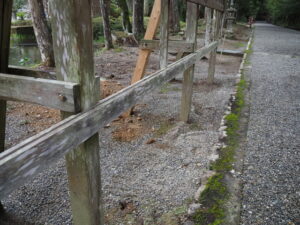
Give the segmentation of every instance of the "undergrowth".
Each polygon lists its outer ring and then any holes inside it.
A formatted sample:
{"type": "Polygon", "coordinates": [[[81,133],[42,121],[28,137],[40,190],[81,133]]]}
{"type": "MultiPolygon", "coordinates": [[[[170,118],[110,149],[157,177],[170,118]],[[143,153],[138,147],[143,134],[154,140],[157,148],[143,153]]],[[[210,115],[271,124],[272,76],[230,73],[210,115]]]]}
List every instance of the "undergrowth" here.
{"type": "Polygon", "coordinates": [[[225,174],[229,172],[233,169],[233,165],[235,152],[239,144],[239,120],[241,115],[241,111],[245,103],[244,100],[244,91],[247,85],[242,75],[241,81],[239,82],[237,90],[236,99],[232,107],[232,112],[228,115],[225,118],[227,128],[226,129],[227,135],[226,142],[227,146],[221,149],[219,153],[220,157],[216,162],[211,165],[211,168],[216,171],[216,174],[209,179],[204,191],[202,192],[200,197],[199,202],[202,206],[194,215],[194,220],[197,225],[218,225],[224,223],[225,213],[225,205],[226,201],[229,197],[229,193],[224,179],[225,174]]]}

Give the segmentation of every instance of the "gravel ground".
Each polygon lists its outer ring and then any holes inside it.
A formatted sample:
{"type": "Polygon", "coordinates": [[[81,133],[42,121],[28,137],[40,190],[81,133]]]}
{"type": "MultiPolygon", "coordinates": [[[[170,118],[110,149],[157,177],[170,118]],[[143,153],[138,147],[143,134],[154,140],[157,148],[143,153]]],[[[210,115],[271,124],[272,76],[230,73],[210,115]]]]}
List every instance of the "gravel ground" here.
{"type": "MultiPolygon", "coordinates": [[[[205,81],[207,74],[207,60],[201,60],[196,67],[193,101],[190,124],[183,124],[177,120],[180,106],[181,90],[182,85],[180,80],[168,84],[146,97],[137,108],[137,112],[151,130],[165,130],[159,135],[155,135],[155,131],[144,135],[131,142],[120,142],[113,140],[111,135],[114,130],[114,126],[100,131],[100,142],[103,198],[105,204],[107,224],[139,224],[143,221],[149,224],[167,224],[158,220],[165,213],[184,207],[178,210],[186,212],[187,203],[191,203],[204,178],[211,174],[208,163],[216,157],[215,147],[218,143],[219,134],[218,130],[220,122],[229,101],[230,94],[234,91],[236,76],[241,59],[236,57],[228,56],[218,56],[218,64],[216,68],[216,81],[214,85],[207,85],[205,81]],[[151,137],[156,141],[150,145],[146,143],[151,137]],[[120,209],[120,204],[125,207],[125,211],[120,209]]],[[[34,180],[12,193],[3,203],[8,213],[22,221],[26,220],[34,224],[72,224],[68,192],[66,172],[64,166],[64,160],[61,160],[48,170],[37,176],[34,180]]],[[[129,71],[123,71],[125,76],[120,76],[120,71],[114,71],[115,78],[122,84],[128,83],[129,71]]],[[[132,49],[120,54],[134,64],[133,58],[137,51],[132,49]]],[[[8,139],[12,140],[10,136],[14,136],[14,126],[9,126],[13,119],[8,121],[8,139]]],[[[151,60],[154,64],[149,67],[154,70],[158,64],[158,55],[154,54],[151,60]]],[[[109,67],[116,68],[122,59],[110,63],[109,67]]],[[[99,64],[95,68],[106,68],[99,64]]],[[[110,71],[105,71],[108,77],[110,71]]]]}
{"type": "Polygon", "coordinates": [[[300,225],[300,219],[300,108],[300,32],[271,25],[264,23],[256,23],[253,48],[253,53],[251,57],[251,64],[252,68],[250,74],[251,83],[250,94],[251,100],[249,125],[247,137],[247,145],[245,154],[243,180],[244,181],[242,207],[241,224],[246,225],[300,225]]]}

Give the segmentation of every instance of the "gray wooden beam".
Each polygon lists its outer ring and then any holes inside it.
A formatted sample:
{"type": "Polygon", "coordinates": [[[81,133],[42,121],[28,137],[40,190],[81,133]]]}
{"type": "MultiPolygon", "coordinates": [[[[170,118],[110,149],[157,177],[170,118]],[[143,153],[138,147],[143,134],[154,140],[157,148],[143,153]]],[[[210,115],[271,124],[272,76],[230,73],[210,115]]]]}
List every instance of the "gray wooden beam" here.
{"type": "Polygon", "coordinates": [[[75,83],[54,80],[35,78],[8,74],[4,74],[0,73],[0,99],[5,100],[23,101],[27,102],[34,103],[53,108],[69,112],[80,112],[79,89],[79,85],[75,83]]]}
{"type": "Polygon", "coordinates": [[[93,135],[97,133],[100,129],[134,105],[141,101],[143,97],[150,94],[156,89],[158,89],[176,76],[181,74],[192,65],[218,46],[218,42],[214,42],[209,45],[171,64],[166,68],[161,70],[114,94],[102,100],[89,110],[69,117],[53,126],[30,138],[25,140],[17,145],[0,154],[0,199],[2,199],[14,190],[25,183],[34,178],[34,176],[50,165],[54,163],[65,154],[73,149],[80,144],[87,140],[93,135]]]}
{"type": "MultiPolygon", "coordinates": [[[[187,42],[182,40],[169,40],[168,45],[168,51],[169,53],[173,53],[182,52],[189,53],[193,52],[194,47],[194,43],[187,42]]],[[[158,40],[141,40],[139,46],[140,49],[155,50],[159,50],[160,48],[159,43],[161,42],[158,40]]]]}
{"type": "MultiPolygon", "coordinates": [[[[91,15],[91,1],[81,0],[50,0],[52,30],[57,76],[58,79],[71,82],[75,82],[80,84],[80,94],[81,110],[86,111],[93,107],[98,101],[100,97],[100,87],[99,80],[94,75],[93,39],[91,15]]],[[[104,225],[104,215],[101,198],[100,160],[99,137],[96,129],[95,132],[90,132],[88,127],[94,125],[90,124],[86,124],[88,130],[85,130],[86,135],[84,138],[77,136],[76,139],[83,139],[78,145],[73,145],[71,149],[66,156],[66,164],[68,175],[69,190],[73,215],[73,223],[76,225],[104,225]]],[[[75,130],[81,128],[74,128],[65,133],[65,138],[59,145],[74,138],[76,134],[75,130]]],[[[64,118],[69,114],[63,113],[64,118]]],[[[47,152],[51,149],[47,148],[47,152]]]]}
{"type": "Polygon", "coordinates": [[[37,78],[52,79],[56,79],[56,73],[52,71],[47,71],[38,69],[34,69],[17,66],[9,65],[7,73],[10,74],[25,76],[33,77],[37,78]]]}
{"type": "Polygon", "coordinates": [[[170,0],[162,0],[161,3],[161,8],[160,27],[160,40],[159,44],[160,54],[159,60],[160,58],[160,69],[166,68],[168,64],[168,45],[169,39],[168,41],[169,35],[169,10],[170,0]]]}
{"type": "MultiPolygon", "coordinates": [[[[182,93],[181,104],[180,119],[185,122],[187,122],[188,121],[191,108],[192,100],[193,89],[194,69],[195,65],[193,65],[185,71],[183,77],[183,82],[182,93]]],[[[193,42],[195,47],[197,44],[197,30],[198,22],[199,6],[196,4],[191,2],[187,2],[186,24],[186,40],[190,42],[193,42]]]]}
{"type": "Polygon", "coordinates": [[[213,9],[223,12],[224,12],[225,8],[225,4],[223,0],[187,0],[188,2],[192,2],[196,4],[197,4],[213,9]]]}

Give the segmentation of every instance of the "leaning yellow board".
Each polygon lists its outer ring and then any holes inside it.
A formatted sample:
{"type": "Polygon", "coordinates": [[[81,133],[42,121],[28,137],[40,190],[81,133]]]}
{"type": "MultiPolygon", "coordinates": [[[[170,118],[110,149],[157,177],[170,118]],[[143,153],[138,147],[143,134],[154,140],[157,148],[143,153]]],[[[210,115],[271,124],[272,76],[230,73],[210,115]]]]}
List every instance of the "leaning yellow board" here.
{"type": "MultiPolygon", "coordinates": [[[[161,12],[161,0],[155,0],[155,1],[151,14],[144,38],[146,40],[153,40],[157,29],[159,25],[161,12]]],[[[135,83],[143,78],[148,61],[149,57],[151,53],[151,50],[147,49],[140,49],[139,54],[134,72],[131,82],[131,84],[135,83]]]]}

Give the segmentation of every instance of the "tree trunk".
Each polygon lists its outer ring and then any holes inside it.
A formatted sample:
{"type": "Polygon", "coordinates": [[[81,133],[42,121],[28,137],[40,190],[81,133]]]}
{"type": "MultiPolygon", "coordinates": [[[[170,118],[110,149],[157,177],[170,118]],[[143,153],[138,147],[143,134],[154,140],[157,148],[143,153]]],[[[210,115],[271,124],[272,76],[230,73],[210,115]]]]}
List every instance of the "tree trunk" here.
{"type": "Polygon", "coordinates": [[[134,0],[133,11],[133,33],[135,37],[137,40],[141,40],[143,38],[144,32],[144,0],[134,0]]]}
{"type": "Polygon", "coordinates": [[[44,11],[46,15],[46,18],[49,18],[49,4],[48,0],[43,0],[44,11]]]}
{"type": "Polygon", "coordinates": [[[169,21],[169,25],[172,32],[176,32],[175,33],[180,31],[180,26],[179,9],[178,4],[179,4],[178,0],[170,0],[170,6],[169,21]]]}
{"type": "Polygon", "coordinates": [[[41,55],[43,65],[49,67],[54,67],[55,65],[53,49],[52,37],[51,35],[50,28],[47,22],[45,13],[44,8],[43,1],[37,0],[28,0],[31,11],[34,30],[37,41],[41,55]]]}
{"type": "Polygon", "coordinates": [[[92,12],[91,10],[92,14],[92,17],[97,17],[101,16],[101,11],[100,4],[99,0],[92,0],[92,5],[91,3],[92,7],[92,12]]]}
{"type": "Polygon", "coordinates": [[[126,0],[128,8],[129,8],[129,12],[133,13],[133,1],[135,0],[126,0]]]}
{"type": "Polygon", "coordinates": [[[103,21],[103,25],[105,41],[105,45],[106,49],[110,49],[113,48],[113,44],[112,39],[111,30],[109,16],[109,0],[100,0],[100,4],[103,21]]]}
{"type": "Polygon", "coordinates": [[[150,1],[148,0],[144,0],[144,16],[149,16],[150,14],[150,1]]]}
{"type": "Polygon", "coordinates": [[[129,11],[128,6],[126,2],[126,0],[117,0],[117,3],[120,8],[122,12],[121,11],[122,17],[122,22],[123,30],[127,33],[131,33],[132,31],[132,27],[129,16],[129,11]]]}

